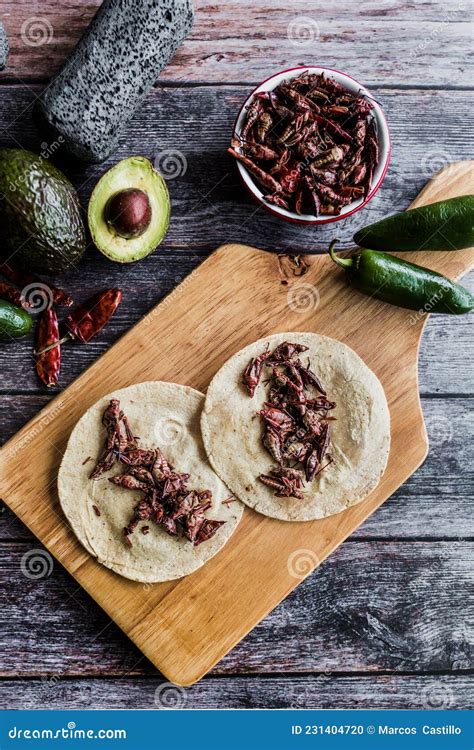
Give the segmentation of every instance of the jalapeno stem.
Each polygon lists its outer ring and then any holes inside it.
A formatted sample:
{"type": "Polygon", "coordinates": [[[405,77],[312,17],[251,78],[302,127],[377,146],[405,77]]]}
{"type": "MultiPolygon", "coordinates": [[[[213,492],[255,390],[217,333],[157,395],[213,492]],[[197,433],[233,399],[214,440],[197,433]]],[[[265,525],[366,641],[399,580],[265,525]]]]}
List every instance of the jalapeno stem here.
{"type": "Polygon", "coordinates": [[[341,240],[335,238],[330,244],[328,251],[333,261],[337,264],[346,269],[352,267],[354,264],[354,260],[351,258],[342,259],[335,254],[334,249],[335,245],[341,240]]]}

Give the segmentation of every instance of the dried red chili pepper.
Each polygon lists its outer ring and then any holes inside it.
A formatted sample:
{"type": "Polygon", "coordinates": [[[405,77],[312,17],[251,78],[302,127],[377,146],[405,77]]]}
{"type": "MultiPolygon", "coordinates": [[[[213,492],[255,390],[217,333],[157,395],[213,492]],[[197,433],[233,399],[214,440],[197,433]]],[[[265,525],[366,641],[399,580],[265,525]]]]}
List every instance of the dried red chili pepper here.
{"type": "MultiPolygon", "coordinates": [[[[307,174],[304,175],[302,183],[306,186],[306,192],[305,197],[309,200],[311,208],[309,213],[314,213],[315,216],[318,216],[321,212],[321,200],[318,192],[316,188],[316,184],[312,175],[307,174]]],[[[325,208],[325,214],[327,211],[325,208]]]]}
{"type": "Polygon", "coordinates": [[[68,334],[58,341],[57,343],[37,351],[37,355],[47,352],[55,346],[62,344],[71,339],[76,339],[83,343],[87,343],[104,327],[116,310],[122,299],[122,293],[119,289],[113,288],[95,295],[84,304],[80,305],[66,317],[65,324],[68,329],[68,334]]]}
{"type": "Polygon", "coordinates": [[[36,368],[38,376],[47,387],[55,386],[58,382],[61,364],[61,350],[59,342],[59,331],[57,315],[54,309],[50,308],[43,311],[39,320],[37,334],[37,343],[38,351],[47,348],[47,351],[41,354],[36,354],[36,368]]]}
{"type": "MultiPolygon", "coordinates": [[[[0,264],[0,273],[23,290],[28,285],[38,287],[36,291],[41,291],[41,286],[44,284],[39,277],[25,270],[13,267],[9,264],[5,262],[0,264]]],[[[73,298],[62,289],[48,283],[46,285],[50,291],[52,303],[61,306],[70,307],[73,303],[73,298]]],[[[46,289],[44,294],[47,294],[46,289]]]]}
{"type": "Polygon", "coordinates": [[[95,295],[82,305],[80,305],[71,313],[66,317],[65,324],[73,338],[85,343],[89,341],[104,327],[116,310],[122,299],[122,292],[118,289],[111,289],[95,295]]]}
{"type": "Polygon", "coordinates": [[[304,192],[302,188],[300,188],[297,192],[295,199],[295,210],[298,215],[304,214],[303,213],[304,192]]]}
{"type": "Polygon", "coordinates": [[[11,285],[5,282],[0,281],[0,298],[8,301],[18,306],[22,307],[26,309],[33,307],[30,303],[22,297],[21,292],[11,285]]]}
{"type": "Polygon", "coordinates": [[[350,176],[355,185],[359,185],[364,180],[367,170],[366,164],[359,164],[354,167],[349,176],[350,176]]]}

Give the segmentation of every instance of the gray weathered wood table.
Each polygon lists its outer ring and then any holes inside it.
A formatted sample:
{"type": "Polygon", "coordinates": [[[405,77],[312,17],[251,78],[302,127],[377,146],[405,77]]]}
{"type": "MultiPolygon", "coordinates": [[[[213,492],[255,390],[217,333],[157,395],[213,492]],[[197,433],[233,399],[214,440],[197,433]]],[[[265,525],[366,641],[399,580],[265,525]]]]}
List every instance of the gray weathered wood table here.
{"type": "MultiPolygon", "coordinates": [[[[467,610],[467,593],[472,571],[473,508],[472,504],[473,340],[469,318],[432,317],[427,324],[420,354],[420,391],[432,449],[424,465],[388,502],[199,684],[185,691],[170,687],[57,563],[50,576],[34,582],[21,574],[22,556],[40,545],[6,508],[0,516],[0,707],[64,707],[151,708],[166,705],[193,707],[294,707],[463,708],[472,705],[472,611],[467,610]]],[[[470,0],[461,0],[451,8],[441,1],[358,0],[326,4],[305,0],[225,0],[213,5],[198,0],[195,28],[127,130],[114,160],[136,152],[156,159],[168,178],[173,205],[171,228],[161,249],[139,264],[123,267],[110,263],[93,250],[63,282],[79,301],[107,285],[125,289],[124,302],[106,331],[87,346],[71,346],[65,351],[61,386],[65,387],[222,241],[235,240],[290,253],[302,253],[324,248],[333,231],[286,226],[259,210],[245,196],[225,150],[238,107],[253,85],[274,71],[309,62],[346,70],[371,88],[387,113],[393,140],[392,162],[384,186],[368,209],[336,227],[347,244],[356,226],[407,206],[429,177],[448,162],[472,157],[472,98],[467,63],[471,40],[470,0]]],[[[99,0],[0,1],[0,10],[13,50],[0,82],[0,145],[40,150],[42,141],[31,120],[31,104],[89,22],[99,0]]],[[[0,417],[2,442],[11,436],[53,396],[36,381],[31,354],[32,340],[0,346],[0,417]]],[[[82,167],[58,161],[80,189],[83,206],[105,165],[82,167]]]]}

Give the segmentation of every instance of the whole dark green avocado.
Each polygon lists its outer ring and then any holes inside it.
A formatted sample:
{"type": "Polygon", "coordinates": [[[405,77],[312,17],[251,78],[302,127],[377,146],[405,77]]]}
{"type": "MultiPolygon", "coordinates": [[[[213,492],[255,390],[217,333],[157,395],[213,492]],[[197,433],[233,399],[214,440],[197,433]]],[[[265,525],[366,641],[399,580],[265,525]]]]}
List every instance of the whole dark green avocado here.
{"type": "Polygon", "coordinates": [[[49,274],[63,273],[78,263],[84,253],[86,245],[86,235],[76,191],[64,174],[47,159],[25,150],[17,149],[0,149],[0,222],[4,249],[3,254],[5,258],[14,256],[15,261],[31,271],[49,274]]]}

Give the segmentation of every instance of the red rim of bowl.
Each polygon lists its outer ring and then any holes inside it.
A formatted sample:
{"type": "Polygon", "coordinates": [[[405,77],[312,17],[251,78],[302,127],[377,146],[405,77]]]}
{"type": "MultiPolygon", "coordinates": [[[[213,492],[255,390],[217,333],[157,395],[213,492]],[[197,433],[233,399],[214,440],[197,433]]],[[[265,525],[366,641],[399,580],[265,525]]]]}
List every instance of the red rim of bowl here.
{"type": "MultiPolygon", "coordinates": [[[[271,214],[284,221],[291,223],[305,225],[324,225],[346,219],[366,206],[379,190],[387,172],[391,157],[391,138],[388,123],[383,110],[377,102],[380,114],[385,126],[388,142],[387,154],[381,176],[362,204],[341,215],[329,217],[325,219],[316,217],[312,221],[294,217],[285,216],[275,210],[255,193],[244,180],[239,165],[246,172],[253,181],[251,173],[238,161],[236,165],[239,177],[248,194],[260,205],[271,214]]],[[[280,71],[271,75],[258,84],[246,98],[240,108],[234,123],[233,134],[237,129],[237,124],[243,110],[247,103],[264,84],[276,77],[299,70],[306,70],[310,68],[314,68],[335,73],[350,79],[362,89],[370,94],[369,90],[356,79],[342,71],[324,66],[308,65],[306,66],[298,66],[280,71]]]]}

